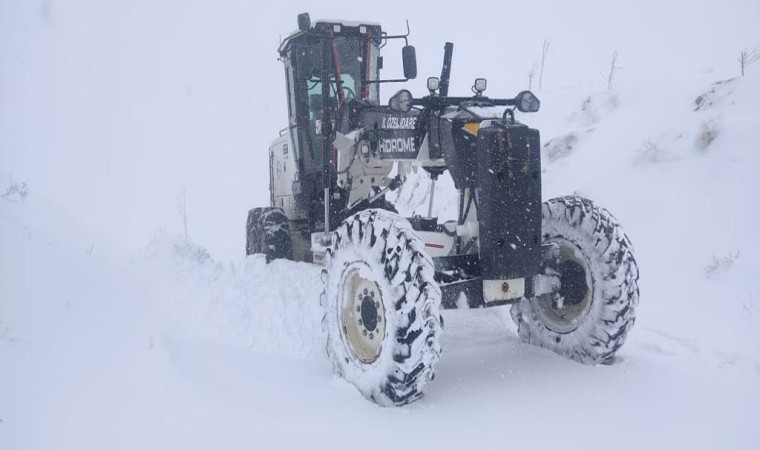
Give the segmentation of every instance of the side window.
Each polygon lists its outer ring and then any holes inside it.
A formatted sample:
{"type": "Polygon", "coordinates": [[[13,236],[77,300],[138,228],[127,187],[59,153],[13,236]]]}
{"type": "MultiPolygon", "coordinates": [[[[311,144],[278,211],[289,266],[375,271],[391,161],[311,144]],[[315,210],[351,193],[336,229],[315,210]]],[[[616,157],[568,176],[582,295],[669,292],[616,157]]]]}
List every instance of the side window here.
{"type": "Polygon", "coordinates": [[[357,83],[352,74],[347,73],[343,73],[342,77],[344,89],[344,93],[347,97],[347,99],[356,98],[358,94],[356,94],[359,89],[357,83]]]}
{"type": "Polygon", "coordinates": [[[293,70],[292,64],[288,58],[285,63],[286,81],[286,85],[287,93],[289,101],[289,122],[290,126],[296,126],[296,103],[295,88],[293,70]]]}
{"type": "MultiPolygon", "coordinates": [[[[322,83],[319,81],[308,81],[307,89],[307,93],[309,100],[309,121],[320,120],[322,115],[322,83]]],[[[350,74],[344,73],[340,75],[343,82],[344,94],[348,100],[354,97],[357,88],[355,78],[350,74]]],[[[333,77],[330,84],[330,97],[333,108],[336,108],[338,103],[338,88],[333,77]]]]}
{"type": "Polygon", "coordinates": [[[319,81],[307,81],[307,96],[309,100],[309,120],[313,122],[313,121],[321,119],[322,111],[321,107],[322,103],[322,83],[319,81]]]}

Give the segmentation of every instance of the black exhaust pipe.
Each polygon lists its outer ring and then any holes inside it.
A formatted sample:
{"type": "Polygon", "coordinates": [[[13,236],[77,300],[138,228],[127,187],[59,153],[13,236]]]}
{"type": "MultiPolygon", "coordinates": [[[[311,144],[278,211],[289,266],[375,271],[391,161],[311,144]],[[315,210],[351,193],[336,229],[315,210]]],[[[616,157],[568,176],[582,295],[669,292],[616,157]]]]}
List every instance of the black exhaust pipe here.
{"type": "Polygon", "coordinates": [[[442,70],[440,79],[440,83],[439,88],[440,96],[444,97],[448,96],[449,84],[450,77],[452,56],[453,50],[453,43],[447,42],[444,48],[444,57],[442,70]]]}

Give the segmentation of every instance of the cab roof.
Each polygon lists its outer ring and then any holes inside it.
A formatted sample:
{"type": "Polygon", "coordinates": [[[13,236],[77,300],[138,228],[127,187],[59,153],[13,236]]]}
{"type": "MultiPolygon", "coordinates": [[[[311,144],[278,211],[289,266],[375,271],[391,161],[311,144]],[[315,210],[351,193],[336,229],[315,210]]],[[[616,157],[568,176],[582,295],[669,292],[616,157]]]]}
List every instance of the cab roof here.
{"type": "Polygon", "coordinates": [[[309,30],[306,31],[296,30],[291,33],[283,40],[278,48],[278,53],[283,54],[286,52],[289,45],[294,39],[300,36],[308,34],[317,35],[322,35],[327,29],[332,28],[336,34],[347,33],[354,35],[359,34],[364,34],[368,32],[378,39],[382,36],[382,29],[379,23],[367,21],[355,21],[335,19],[327,20],[321,19],[314,22],[309,30]],[[334,28],[335,26],[339,27],[339,31],[334,28]],[[364,27],[364,33],[361,32],[364,27]]]}

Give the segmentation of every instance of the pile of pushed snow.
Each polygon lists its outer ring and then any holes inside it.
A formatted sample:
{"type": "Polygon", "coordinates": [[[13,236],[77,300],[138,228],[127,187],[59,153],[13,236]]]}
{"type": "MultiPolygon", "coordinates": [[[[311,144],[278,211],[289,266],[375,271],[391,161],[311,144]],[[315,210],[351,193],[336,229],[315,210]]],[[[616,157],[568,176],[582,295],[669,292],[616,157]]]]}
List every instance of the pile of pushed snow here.
{"type": "Polygon", "coordinates": [[[224,344],[244,347],[262,353],[301,357],[311,357],[324,354],[324,339],[321,329],[322,311],[318,301],[321,291],[320,268],[308,264],[279,260],[267,264],[263,255],[254,255],[241,261],[224,263],[214,261],[205,249],[184,238],[159,232],[151,241],[138,261],[144,270],[146,280],[160,312],[158,330],[174,337],[208,340],[224,344]]]}
{"type": "MultiPolygon", "coordinates": [[[[430,205],[431,177],[427,172],[421,169],[411,169],[408,173],[404,174],[406,181],[397,191],[387,194],[387,199],[393,203],[401,216],[405,217],[422,216],[427,217],[430,205]]],[[[435,194],[433,198],[432,216],[439,217],[439,221],[456,220],[458,207],[456,190],[450,175],[446,172],[438,178],[435,184],[435,194]]]]}

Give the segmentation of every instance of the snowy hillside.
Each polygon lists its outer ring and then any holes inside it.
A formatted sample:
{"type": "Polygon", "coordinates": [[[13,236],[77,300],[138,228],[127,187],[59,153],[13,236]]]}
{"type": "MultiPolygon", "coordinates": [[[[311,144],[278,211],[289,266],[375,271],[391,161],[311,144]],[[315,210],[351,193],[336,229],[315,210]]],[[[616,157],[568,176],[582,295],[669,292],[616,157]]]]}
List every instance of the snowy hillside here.
{"type": "MultiPolygon", "coordinates": [[[[732,50],[760,39],[754,27],[760,17],[758,4],[736,0],[716,9],[712,3],[643,1],[624,6],[607,2],[490,4],[469,25],[479,33],[464,33],[461,15],[447,12],[430,24],[430,8],[397,2],[370,15],[365,3],[259,5],[245,2],[178,2],[0,1],[0,450],[67,449],[474,448],[733,448],[760,449],[760,279],[757,195],[760,191],[760,63],[738,79],[732,50]],[[295,25],[295,14],[309,9],[314,17],[348,16],[375,19],[398,29],[405,7],[420,57],[420,76],[410,87],[422,93],[425,76],[439,72],[442,42],[455,40],[453,92],[464,93],[475,76],[488,75],[490,96],[512,95],[525,85],[524,70],[550,30],[554,46],[539,113],[517,117],[541,131],[544,199],[566,194],[582,195],[611,210],[631,237],[639,267],[641,296],[635,326],[613,365],[588,367],[520,342],[507,307],[444,311],[443,352],[434,380],[422,400],[404,408],[379,408],[333,374],[324,353],[319,266],[243,256],[246,208],[268,201],[265,147],[285,123],[282,69],[274,56],[279,36],[295,25]],[[611,46],[619,46],[625,69],[610,92],[595,73],[604,65],[611,46]],[[514,31],[527,45],[487,48],[482,42],[504,42],[506,15],[542,19],[516,21],[514,31]],[[177,194],[188,193],[189,239],[178,234],[177,194]]],[[[393,197],[401,213],[426,213],[430,180],[420,171],[393,197]]],[[[455,215],[454,187],[445,174],[437,184],[435,211],[443,218],[455,215]]],[[[396,58],[386,57],[389,70],[398,70],[396,58]]]]}

